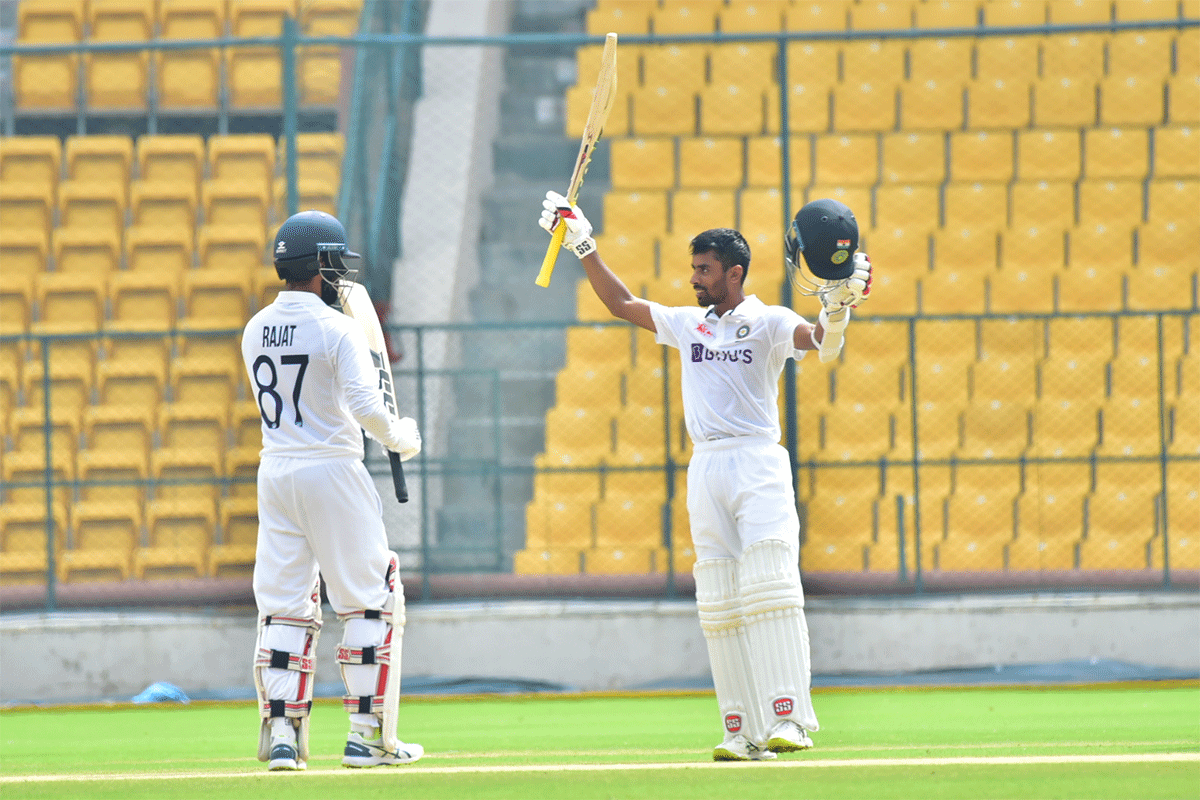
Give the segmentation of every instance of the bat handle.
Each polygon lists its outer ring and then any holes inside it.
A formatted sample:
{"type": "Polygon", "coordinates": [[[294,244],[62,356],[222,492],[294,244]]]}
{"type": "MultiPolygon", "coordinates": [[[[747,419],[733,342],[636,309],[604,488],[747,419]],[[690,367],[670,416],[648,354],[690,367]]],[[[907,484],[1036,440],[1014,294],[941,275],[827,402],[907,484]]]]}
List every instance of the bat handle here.
{"type": "Polygon", "coordinates": [[[553,232],[550,244],[539,273],[535,281],[536,285],[544,288],[549,286],[551,277],[559,250],[562,246],[566,231],[566,224],[561,221],[559,225],[553,232]]]}
{"type": "Polygon", "coordinates": [[[400,456],[397,452],[388,451],[391,465],[391,469],[395,494],[396,498],[399,503],[407,503],[409,499],[408,492],[400,456]]]}

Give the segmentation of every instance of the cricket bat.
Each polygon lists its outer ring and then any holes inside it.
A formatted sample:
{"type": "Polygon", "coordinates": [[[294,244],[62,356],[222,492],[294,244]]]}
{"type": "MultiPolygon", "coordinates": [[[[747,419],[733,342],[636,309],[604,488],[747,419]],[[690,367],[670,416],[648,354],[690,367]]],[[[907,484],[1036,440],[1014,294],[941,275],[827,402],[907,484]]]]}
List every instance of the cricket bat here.
{"type": "MultiPolygon", "coordinates": [[[[610,32],[606,36],[599,72],[579,151],[571,177],[566,196],[570,204],[575,204],[585,174],[597,143],[600,138],[608,116],[615,102],[617,86],[616,57],[617,33],[610,32]]],[[[543,288],[548,287],[558,254],[566,234],[566,224],[560,223],[552,234],[552,239],[535,283],[543,288]]]]}
{"type": "MultiPolygon", "coordinates": [[[[395,398],[393,378],[382,329],[376,312],[365,286],[355,282],[341,281],[342,311],[362,326],[366,335],[374,364],[378,372],[379,386],[388,412],[395,418],[399,418],[395,398]]],[[[388,450],[396,500],[401,503],[409,502],[408,492],[399,453],[388,450]]]]}

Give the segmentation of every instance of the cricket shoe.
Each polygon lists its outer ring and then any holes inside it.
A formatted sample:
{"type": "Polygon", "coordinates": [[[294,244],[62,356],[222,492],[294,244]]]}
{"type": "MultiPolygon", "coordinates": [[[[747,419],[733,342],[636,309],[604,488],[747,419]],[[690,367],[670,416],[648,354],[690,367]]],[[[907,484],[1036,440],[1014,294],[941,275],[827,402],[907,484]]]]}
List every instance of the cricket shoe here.
{"type": "Polygon", "coordinates": [[[273,737],[268,766],[269,771],[294,770],[305,770],[307,765],[303,760],[299,759],[294,741],[286,737],[273,737]]]}
{"type": "Polygon", "coordinates": [[[805,730],[792,720],[784,720],[774,727],[768,739],[766,748],[773,753],[788,752],[794,752],[813,748],[813,742],[805,730]]]}
{"type": "Polygon", "coordinates": [[[713,750],[713,761],[747,761],[768,760],[777,758],[776,754],[751,742],[742,733],[728,737],[713,750]]]}
{"type": "Polygon", "coordinates": [[[396,750],[390,751],[384,746],[381,734],[377,734],[375,738],[365,738],[358,732],[352,731],[348,736],[342,761],[343,766],[357,768],[384,765],[395,765],[411,763],[420,759],[424,753],[423,745],[398,742],[396,750]]]}

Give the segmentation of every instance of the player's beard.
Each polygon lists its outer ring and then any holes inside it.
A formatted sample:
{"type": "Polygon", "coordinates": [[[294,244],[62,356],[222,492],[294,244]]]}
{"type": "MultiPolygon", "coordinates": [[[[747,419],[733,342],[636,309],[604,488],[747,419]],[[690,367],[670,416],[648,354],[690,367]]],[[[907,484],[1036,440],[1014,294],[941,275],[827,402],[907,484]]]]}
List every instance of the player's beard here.
{"type": "Polygon", "coordinates": [[[321,285],[321,298],[324,303],[332,307],[340,306],[340,297],[337,288],[327,281],[322,278],[321,285]]]}
{"type": "Polygon", "coordinates": [[[699,307],[708,307],[717,305],[725,299],[727,292],[723,290],[723,286],[715,285],[711,287],[695,286],[694,290],[698,289],[699,291],[696,296],[699,307]]]}

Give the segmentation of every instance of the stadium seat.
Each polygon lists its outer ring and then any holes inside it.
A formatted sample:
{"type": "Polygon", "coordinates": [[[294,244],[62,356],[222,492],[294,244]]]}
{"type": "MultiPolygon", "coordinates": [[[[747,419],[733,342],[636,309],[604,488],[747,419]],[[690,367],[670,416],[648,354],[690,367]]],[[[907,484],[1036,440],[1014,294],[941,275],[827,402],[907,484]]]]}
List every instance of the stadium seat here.
{"type": "Polygon", "coordinates": [[[195,259],[194,234],[192,228],[162,228],[155,226],[140,226],[134,225],[126,229],[124,254],[126,269],[132,272],[155,272],[178,275],[193,268],[195,259]]]}
{"type": "Polygon", "coordinates": [[[1173,31],[1164,29],[1155,29],[1118,31],[1109,37],[1107,42],[1108,76],[1127,76],[1161,81],[1171,73],[1173,31]]]}
{"type": "MultiPolygon", "coordinates": [[[[173,402],[205,405],[215,409],[225,409],[237,398],[242,379],[243,365],[227,359],[218,358],[216,353],[200,355],[190,354],[174,359],[170,381],[173,402]]],[[[233,343],[234,337],[221,337],[233,343]]],[[[189,335],[189,341],[194,341],[196,337],[189,335]]]]}
{"type": "Polygon", "coordinates": [[[16,504],[6,503],[0,509],[0,586],[46,583],[48,576],[48,537],[53,536],[55,560],[59,558],[66,541],[67,531],[67,509],[64,505],[55,504],[48,519],[45,503],[16,504]]]}
{"type": "MultiPolygon", "coordinates": [[[[1037,79],[1040,60],[1039,51],[1039,38],[1027,37],[980,37],[975,44],[975,77],[978,84],[995,86],[997,81],[1003,81],[1006,87],[1027,87],[1030,82],[1037,79]]],[[[992,100],[1005,96],[1005,91],[995,95],[988,95],[992,100]]]]}
{"type": "MultiPolygon", "coordinates": [[[[909,40],[909,68],[908,79],[910,83],[922,84],[928,81],[940,81],[957,76],[966,77],[971,74],[974,48],[973,42],[968,38],[931,38],[909,40]]],[[[952,2],[945,4],[963,9],[969,8],[969,3],[952,2]]],[[[918,14],[930,2],[918,4],[918,14]]],[[[974,27],[973,23],[963,27],[974,27]]],[[[945,27],[960,27],[954,25],[945,27]]]]}
{"type": "Polygon", "coordinates": [[[1046,4],[1040,0],[983,0],[981,11],[981,24],[991,27],[1019,27],[1044,25],[1046,20],[1046,4]]]}
{"type": "Polygon", "coordinates": [[[1096,453],[1101,456],[1133,456],[1156,455],[1161,452],[1162,440],[1157,404],[1154,400],[1140,397],[1114,398],[1103,404],[1101,422],[1101,442],[1096,453]]]}
{"type": "MultiPolygon", "coordinates": [[[[891,353],[879,353],[872,349],[872,338],[865,336],[855,336],[855,344],[862,354],[852,362],[839,365],[832,374],[832,392],[835,402],[881,406],[894,411],[901,410],[907,411],[907,390],[905,364],[907,360],[906,346],[903,350],[893,347],[891,353]]],[[[894,326],[879,326],[881,330],[888,330],[894,336],[903,334],[894,326]]],[[[860,326],[865,330],[869,323],[860,326]]]]}
{"type": "Polygon", "coordinates": [[[1085,128],[1097,124],[1098,108],[1097,104],[1098,88],[1096,78],[1064,77],[1043,78],[1032,84],[1033,124],[1040,128],[1085,128]]]}
{"type": "Polygon", "coordinates": [[[1167,108],[1166,123],[1174,125],[1200,125],[1200,76],[1193,73],[1181,73],[1167,80],[1167,108]]]}
{"type": "Polygon", "coordinates": [[[747,0],[743,2],[735,2],[724,8],[719,9],[718,28],[725,33],[777,32],[782,29],[785,14],[790,7],[789,0],[747,0]]]}
{"type": "Polygon", "coordinates": [[[207,154],[210,179],[237,179],[257,185],[270,183],[276,176],[276,143],[274,138],[267,134],[231,134],[209,138],[207,154]]]}
{"type": "Polygon", "coordinates": [[[895,452],[898,447],[903,447],[906,443],[896,436],[896,421],[889,404],[841,403],[832,405],[823,415],[821,456],[823,460],[849,462],[876,461],[884,457],[898,458],[900,454],[895,452]]]}
{"type": "Polygon", "coordinates": [[[1029,411],[1023,398],[1007,400],[978,395],[964,407],[961,414],[961,445],[956,451],[958,457],[968,459],[1015,459],[1024,455],[1030,446],[1030,434],[1029,411]]]}
{"type": "Polygon", "coordinates": [[[1162,124],[1165,117],[1165,91],[1162,79],[1136,76],[1118,72],[1099,81],[1099,120],[1101,125],[1118,127],[1147,126],[1162,124]]]}
{"type": "MultiPolygon", "coordinates": [[[[172,49],[156,54],[156,71],[160,105],[165,108],[214,108],[218,105],[221,86],[221,68],[217,48],[188,50],[172,49]]],[[[222,38],[226,31],[226,4],[220,0],[160,0],[159,37],[166,40],[201,40],[222,38]]]]}
{"type": "MultiPolygon", "coordinates": [[[[631,572],[651,572],[651,565],[644,560],[648,552],[662,547],[662,502],[657,499],[642,500],[626,498],[605,500],[595,504],[595,545],[600,548],[621,549],[630,563],[628,567],[611,563],[604,569],[631,572]],[[639,551],[645,555],[638,557],[639,551]]],[[[585,571],[599,571],[590,568],[585,559],[585,571]]]]}
{"type": "MultiPolygon", "coordinates": [[[[701,44],[673,44],[660,47],[647,47],[642,54],[643,78],[645,85],[677,85],[695,90],[705,83],[708,70],[708,46],[701,44]]],[[[636,86],[637,82],[631,82],[630,87],[636,86]]],[[[581,74],[588,74],[584,70],[581,74]]]]}
{"type": "Polygon", "coordinates": [[[670,189],[676,185],[675,158],[675,137],[639,137],[614,139],[610,146],[612,188],[622,190],[655,189],[670,189]]]}
{"type": "MultiPolygon", "coordinates": [[[[1072,270],[1078,267],[1092,267],[1110,275],[1114,286],[1119,282],[1115,279],[1122,272],[1131,268],[1134,261],[1133,253],[1134,231],[1132,226],[1102,222],[1094,222],[1090,224],[1082,224],[1069,231],[1069,265],[1072,270]]],[[[1092,214],[1091,219],[1097,220],[1104,219],[1103,214],[1092,214]]]]}
{"type": "Polygon", "coordinates": [[[196,134],[139,135],[136,145],[136,158],[138,166],[138,177],[143,181],[158,183],[174,183],[190,185],[197,191],[206,174],[206,162],[203,137],[196,134]]]}
{"type": "Polygon", "coordinates": [[[546,418],[546,444],[544,452],[535,458],[535,467],[540,468],[559,466],[596,466],[611,457],[613,444],[611,416],[580,408],[555,407],[549,411],[546,418]]]}
{"type": "MultiPolygon", "coordinates": [[[[338,47],[310,46],[300,49],[297,80],[299,87],[301,104],[331,104],[336,102],[342,89],[341,55],[338,47]]],[[[322,3],[301,3],[299,21],[302,32],[310,36],[353,36],[358,29],[362,0],[327,0],[322,3]]]]}
{"type": "Polygon", "coordinates": [[[61,141],[57,136],[43,135],[22,135],[18,136],[7,136],[0,140],[0,184],[38,184],[56,186],[61,176],[62,148],[61,141]]]}
{"type": "MultiPolygon", "coordinates": [[[[93,108],[112,109],[144,109],[149,88],[149,57],[146,52],[128,51],[124,52],[102,52],[89,54],[86,58],[88,105],[93,108]]],[[[111,2],[89,4],[89,40],[97,42],[139,42],[155,38],[155,4],[146,0],[116,0],[111,2]]]]}
{"type": "Polygon", "coordinates": [[[914,233],[923,232],[928,233],[937,227],[940,214],[940,193],[936,185],[883,184],[876,187],[874,194],[875,204],[874,227],[884,229],[902,228],[914,233]]]}
{"type": "Polygon", "coordinates": [[[2,182],[0,186],[0,229],[6,236],[9,231],[30,232],[49,232],[54,226],[54,192],[51,184],[37,183],[14,183],[2,182]]]}
{"type": "Polygon", "coordinates": [[[1122,348],[1109,366],[1109,396],[1114,399],[1126,399],[1139,398],[1145,401],[1156,402],[1160,389],[1159,373],[1160,369],[1158,356],[1155,350],[1138,352],[1130,348],[1122,348]]]}
{"type": "Polygon", "coordinates": [[[265,230],[268,221],[270,184],[242,180],[235,178],[205,180],[201,192],[205,225],[229,225],[246,226],[257,225],[265,230]]]}
{"type": "MultiPolygon", "coordinates": [[[[921,275],[929,269],[931,236],[924,231],[925,225],[919,225],[914,229],[898,227],[888,228],[878,227],[870,233],[870,238],[865,240],[860,237],[860,249],[869,254],[880,262],[892,265],[891,271],[913,277],[921,275]]],[[[871,314],[874,309],[863,307],[862,313],[871,314]]],[[[873,281],[880,281],[884,275],[874,276],[873,281]]],[[[873,282],[872,302],[876,299],[873,282]]]]}
{"type": "Polygon", "coordinates": [[[947,131],[956,131],[962,127],[964,119],[965,85],[952,75],[938,79],[931,78],[919,81],[909,81],[899,88],[898,102],[899,112],[899,127],[902,131],[939,133],[947,131]]]}
{"type": "Polygon", "coordinates": [[[1111,307],[1120,300],[1123,287],[1123,278],[1121,272],[1111,271],[1099,267],[1084,264],[1061,271],[1057,277],[1057,310],[1063,313],[1074,313],[1100,310],[1111,307]]]}
{"type": "Polygon", "coordinates": [[[653,6],[638,0],[602,0],[586,11],[586,29],[589,34],[602,35],[610,31],[614,31],[620,34],[644,35],[649,33],[650,18],[653,6]]]}
{"type": "Polygon", "coordinates": [[[668,444],[668,431],[660,404],[645,406],[628,406],[621,408],[614,418],[615,446],[611,457],[606,458],[606,463],[623,467],[660,465],[665,463],[668,444]]]}
{"type": "Polygon", "coordinates": [[[1098,418],[1094,402],[1061,399],[1036,402],[1033,413],[1033,430],[1034,454],[1044,457],[1063,458],[1087,458],[1094,452],[1099,440],[1098,418]]]}
{"type": "Polygon", "coordinates": [[[778,56],[776,44],[768,42],[749,42],[743,43],[714,45],[709,52],[709,82],[715,85],[734,85],[746,88],[760,88],[768,92],[768,96],[776,96],[778,92],[776,70],[778,56]]]}
{"type": "Polygon", "coordinates": [[[1194,310],[1197,306],[1197,289],[1198,273],[1194,265],[1160,263],[1152,266],[1131,271],[1126,275],[1126,307],[1132,310],[1141,311],[1171,309],[1194,310]]]}
{"type": "Polygon", "coordinates": [[[1153,140],[1151,174],[1155,179],[1186,178],[1195,178],[1200,172],[1200,157],[1196,156],[1200,148],[1200,131],[1193,127],[1185,125],[1172,125],[1153,128],[1153,140]]]}
{"type": "MultiPolygon", "coordinates": [[[[5,277],[17,277],[28,280],[41,272],[49,270],[49,243],[46,230],[24,230],[16,228],[1,228],[0,233],[0,260],[4,265],[5,277]]],[[[27,325],[29,320],[27,312],[24,316],[27,325]]]]}
{"type": "Polygon", "coordinates": [[[1002,77],[981,78],[968,84],[965,90],[966,126],[971,129],[1015,129],[1025,127],[1031,122],[1031,85],[1021,79],[1001,73],[1002,77]]]}
{"type": "Polygon", "coordinates": [[[150,454],[150,474],[154,500],[203,500],[210,504],[214,503],[222,493],[223,460],[221,455],[208,451],[186,447],[157,447],[150,454]]]}
{"type": "Polygon", "coordinates": [[[954,185],[973,186],[977,181],[982,185],[1006,184],[1013,176],[1014,139],[1011,132],[968,131],[952,131],[948,139],[949,163],[949,177],[954,185]]]}
{"type": "MultiPolygon", "coordinates": [[[[565,131],[567,136],[574,139],[582,135],[592,100],[594,86],[584,80],[567,90],[565,102],[565,131]]],[[[616,97],[604,128],[604,134],[609,137],[619,137],[631,134],[631,94],[636,87],[619,80],[616,97]]],[[[689,111],[693,124],[693,128],[689,130],[689,134],[694,131],[694,101],[689,111]]],[[[644,135],[648,131],[636,131],[634,135],[644,135]]]]}
{"type": "Polygon", "coordinates": [[[656,35],[669,35],[710,33],[715,30],[717,14],[724,4],[721,0],[679,0],[675,2],[652,10],[652,25],[656,35]]]}
{"type": "MultiPolygon", "coordinates": [[[[225,65],[231,105],[236,108],[278,107],[282,101],[282,58],[277,48],[257,47],[228,48],[225,53],[225,65]]],[[[235,37],[281,36],[285,16],[295,15],[295,0],[247,0],[230,5],[230,32],[235,37]]]]}
{"type": "MultiPolygon", "coordinates": [[[[140,465],[140,477],[145,478],[149,460],[149,453],[155,441],[156,422],[154,416],[156,408],[125,405],[103,404],[89,406],[83,413],[83,435],[84,449],[80,451],[80,475],[85,478],[84,455],[90,453],[87,459],[94,468],[113,467],[112,458],[123,468],[131,464],[135,468],[140,465]]],[[[91,490],[85,491],[85,499],[95,500],[110,496],[114,490],[110,487],[104,487],[93,494],[91,490]]],[[[126,495],[134,499],[144,499],[139,488],[126,495]]]]}
{"type": "Polygon", "coordinates": [[[67,137],[64,153],[64,158],[67,178],[80,183],[114,183],[125,189],[128,185],[132,173],[133,157],[133,140],[130,136],[93,134],[67,137]]]}
{"type": "Polygon", "coordinates": [[[1106,385],[1106,356],[1099,354],[1085,356],[1074,353],[1058,354],[1052,343],[1051,354],[1039,366],[1039,399],[1044,402],[1067,401],[1097,404],[1105,397],[1106,385]]]}
{"type": "Polygon", "coordinates": [[[815,183],[820,185],[869,186],[877,182],[879,174],[878,137],[870,132],[849,134],[831,134],[817,137],[815,145],[815,160],[814,169],[815,183]]]}
{"type": "MultiPolygon", "coordinates": [[[[681,188],[722,189],[733,189],[743,185],[744,138],[728,137],[715,137],[684,138],[679,141],[679,184],[681,188]]],[[[669,188],[652,186],[646,188],[669,188]]],[[[754,137],[766,140],[767,137],[754,137]]]]}
{"type": "MultiPolygon", "coordinates": [[[[344,137],[339,133],[306,132],[297,134],[296,139],[298,174],[303,177],[320,179],[331,185],[338,185],[341,177],[341,165],[345,146],[344,137]]],[[[277,163],[281,173],[285,173],[287,161],[287,137],[280,137],[278,143],[277,163]]]]}
{"type": "Polygon", "coordinates": [[[162,229],[195,229],[197,216],[198,194],[195,185],[189,182],[176,182],[135,180],[132,184],[130,198],[130,211],[133,225],[162,229]]]}
{"type": "Polygon", "coordinates": [[[897,105],[898,91],[895,85],[884,83],[861,82],[847,83],[835,86],[832,91],[833,130],[844,133],[859,132],[887,132],[897,128],[897,105]]]}
{"type": "Polygon", "coordinates": [[[805,3],[799,6],[794,4],[785,11],[785,31],[839,31],[847,29],[850,3],[845,0],[820,0],[822,1],[805,3]]]}
{"type": "Polygon", "coordinates": [[[979,182],[975,183],[952,181],[943,188],[942,223],[946,230],[953,231],[968,229],[1002,229],[1008,225],[1008,189],[1004,183],[979,182]]]}
{"type": "Polygon", "coordinates": [[[882,135],[881,140],[881,180],[888,183],[905,184],[941,184],[945,177],[945,136],[941,133],[922,133],[904,131],[882,135]]]}
{"type": "Polygon", "coordinates": [[[980,358],[970,365],[970,397],[976,402],[988,402],[994,400],[1006,402],[1025,402],[1036,395],[1037,383],[1035,364],[1040,352],[1031,343],[1022,349],[1011,348],[1005,353],[995,352],[981,354],[980,358]]]}
{"type": "Polygon", "coordinates": [[[59,185],[59,213],[58,224],[63,227],[86,228],[98,228],[111,231],[123,231],[126,221],[127,193],[122,183],[99,183],[68,180],[59,185]]]}
{"type": "Polygon", "coordinates": [[[526,547],[531,548],[555,548],[588,547],[593,544],[594,536],[593,530],[594,502],[581,500],[577,501],[553,500],[544,501],[536,500],[526,506],[526,547]]]}
{"type": "Polygon", "coordinates": [[[949,572],[972,571],[999,571],[1004,569],[1006,548],[1013,540],[1013,501],[1011,496],[997,491],[980,491],[968,497],[956,494],[947,498],[945,506],[945,539],[936,543],[936,569],[949,572]]]}
{"type": "MultiPolygon", "coordinates": [[[[1104,74],[1106,35],[1093,33],[1073,34],[1048,36],[1042,43],[1042,78],[1058,79],[1063,78],[1084,79],[1097,79],[1104,74]]],[[[1055,6],[1064,5],[1058,2],[1049,4],[1052,12],[1055,6]]]]}
{"type": "Polygon", "coordinates": [[[1140,180],[1098,178],[1081,180],[1077,186],[1079,223],[1083,226],[1092,225],[1099,222],[1116,227],[1120,225],[1130,230],[1144,220],[1145,198],[1144,182],[1140,180]]]}
{"type": "Polygon", "coordinates": [[[917,3],[914,12],[914,26],[920,28],[971,28],[979,25],[979,3],[959,0],[927,0],[927,2],[917,3]]]}
{"type": "Polygon", "coordinates": [[[1056,286],[1056,272],[1041,265],[1028,266],[1020,263],[1007,264],[991,273],[987,278],[988,310],[994,314],[1021,313],[1053,313],[1055,308],[1056,286]]]}
{"type": "Polygon", "coordinates": [[[62,333],[98,331],[104,316],[105,300],[107,296],[104,275],[97,275],[55,272],[38,274],[35,284],[39,309],[38,321],[34,325],[34,331],[62,333]]]}
{"type": "Polygon", "coordinates": [[[182,500],[170,501],[154,500],[147,505],[146,524],[148,546],[136,548],[133,553],[133,576],[138,579],[155,579],[189,577],[205,577],[209,549],[216,524],[216,516],[212,502],[207,500],[182,500]]]}
{"type": "MultiPolygon", "coordinates": [[[[73,53],[63,53],[35,56],[18,56],[13,58],[13,86],[17,108],[61,111],[75,109],[78,90],[78,56],[73,53]]],[[[79,42],[82,38],[85,24],[83,4],[74,0],[49,0],[40,3],[24,2],[17,5],[17,24],[16,39],[19,44],[55,44],[79,42]]]]}
{"type": "MultiPolygon", "coordinates": [[[[297,210],[316,209],[336,216],[338,187],[322,179],[301,177],[297,181],[297,210]]],[[[275,213],[276,219],[285,219],[290,216],[287,181],[283,176],[274,181],[275,213]]]]}
{"type": "Polygon", "coordinates": [[[201,269],[184,274],[182,287],[183,315],[191,326],[206,328],[241,328],[249,318],[249,299],[251,292],[251,275],[231,270],[215,270],[201,269]]]}
{"type": "MultiPolygon", "coordinates": [[[[782,154],[781,137],[750,137],[746,139],[746,185],[750,188],[771,190],[779,194],[779,186],[783,179],[782,154]]],[[[811,156],[808,137],[803,135],[791,135],[790,140],[788,167],[791,185],[806,185],[811,182],[812,176],[811,156]]]]}
{"type": "Polygon", "coordinates": [[[199,230],[198,247],[199,264],[203,269],[213,271],[247,271],[257,269],[264,264],[266,257],[266,234],[263,228],[257,225],[221,224],[204,226],[199,230]]]}
{"type": "Polygon", "coordinates": [[[802,534],[801,567],[808,572],[863,572],[867,567],[867,548],[875,542],[879,504],[875,496],[857,496],[840,493],[815,496],[805,503],[805,522],[802,534]]]}
{"type": "Polygon", "coordinates": [[[1019,180],[1010,186],[1010,226],[1015,229],[1042,228],[1069,228],[1076,223],[1075,203],[1075,184],[1069,181],[1019,180]]]}
{"type": "Polygon", "coordinates": [[[601,413],[610,410],[621,403],[621,375],[625,365],[620,363],[604,362],[593,364],[581,358],[576,361],[570,360],[555,378],[555,396],[557,405],[565,407],[581,407],[601,413]]]}
{"type": "Polygon", "coordinates": [[[902,82],[905,74],[906,49],[903,43],[897,40],[851,40],[842,45],[842,83],[856,87],[865,84],[883,87],[893,87],[902,82]]]}
{"type": "Polygon", "coordinates": [[[23,396],[28,406],[40,410],[45,407],[47,387],[50,393],[49,402],[52,413],[63,412],[78,418],[82,410],[91,402],[94,383],[94,368],[88,361],[55,359],[53,349],[48,377],[41,359],[34,360],[25,366],[23,396]]]}
{"type": "Polygon", "coordinates": [[[733,190],[713,189],[685,190],[681,189],[672,193],[671,214],[671,232],[693,236],[701,231],[713,228],[733,228],[737,223],[736,199],[733,190]]]}
{"type": "Polygon", "coordinates": [[[115,406],[155,408],[165,399],[167,380],[165,365],[161,362],[144,359],[107,360],[97,366],[98,402],[115,406]]]}
{"type": "Polygon", "coordinates": [[[1035,128],[1016,132],[1017,162],[1017,178],[1024,181],[1076,181],[1082,172],[1082,141],[1078,131],[1035,128]]]}
{"type": "MultiPolygon", "coordinates": [[[[12,275],[6,273],[5,280],[0,286],[0,331],[6,334],[18,334],[27,332],[32,321],[35,302],[34,285],[35,274],[17,274],[15,268],[12,275]]],[[[24,360],[23,356],[18,360],[15,355],[16,351],[24,349],[24,342],[12,341],[0,344],[0,351],[5,357],[5,364],[10,363],[7,358],[12,357],[14,362],[24,360]]],[[[0,258],[8,257],[8,250],[0,244],[0,258]]]]}
{"type": "Polygon", "coordinates": [[[728,135],[753,136],[778,133],[780,128],[777,112],[777,106],[761,88],[730,83],[715,83],[698,88],[699,134],[706,136],[719,136],[728,135]]]}
{"type": "Polygon", "coordinates": [[[985,305],[985,284],[986,274],[972,265],[965,265],[960,269],[948,266],[935,267],[931,272],[921,278],[921,309],[923,314],[940,314],[983,313],[985,305]]]}
{"type": "Polygon", "coordinates": [[[56,272],[105,276],[121,268],[121,249],[118,230],[99,228],[85,228],[61,227],[52,231],[52,244],[56,272]]]}
{"type": "MultiPolygon", "coordinates": [[[[641,136],[654,135],[679,135],[690,136],[697,134],[697,99],[694,90],[670,84],[660,83],[634,88],[631,93],[631,118],[633,134],[641,136]]],[[[583,104],[585,108],[590,101],[590,89],[588,89],[588,101],[583,104]]],[[[613,135],[619,135],[620,128],[613,135]]]]}
{"type": "Polygon", "coordinates": [[[78,503],[72,511],[73,531],[72,546],[64,550],[58,563],[58,577],[62,582],[127,580],[131,575],[133,550],[140,543],[143,526],[142,504],[131,502],[88,501],[78,503]]]}
{"type": "Polygon", "coordinates": [[[258,526],[257,499],[252,497],[233,497],[221,499],[218,512],[221,534],[220,543],[214,543],[209,550],[208,574],[218,578],[237,575],[246,576],[252,574],[255,558],[258,526]]]}
{"type": "Polygon", "coordinates": [[[1196,216],[1189,212],[1200,203],[1200,180],[1193,178],[1180,180],[1160,179],[1147,181],[1147,200],[1146,219],[1157,224],[1175,222],[1181,224],[1185,230],[1196,231],[1196,216]]]}

